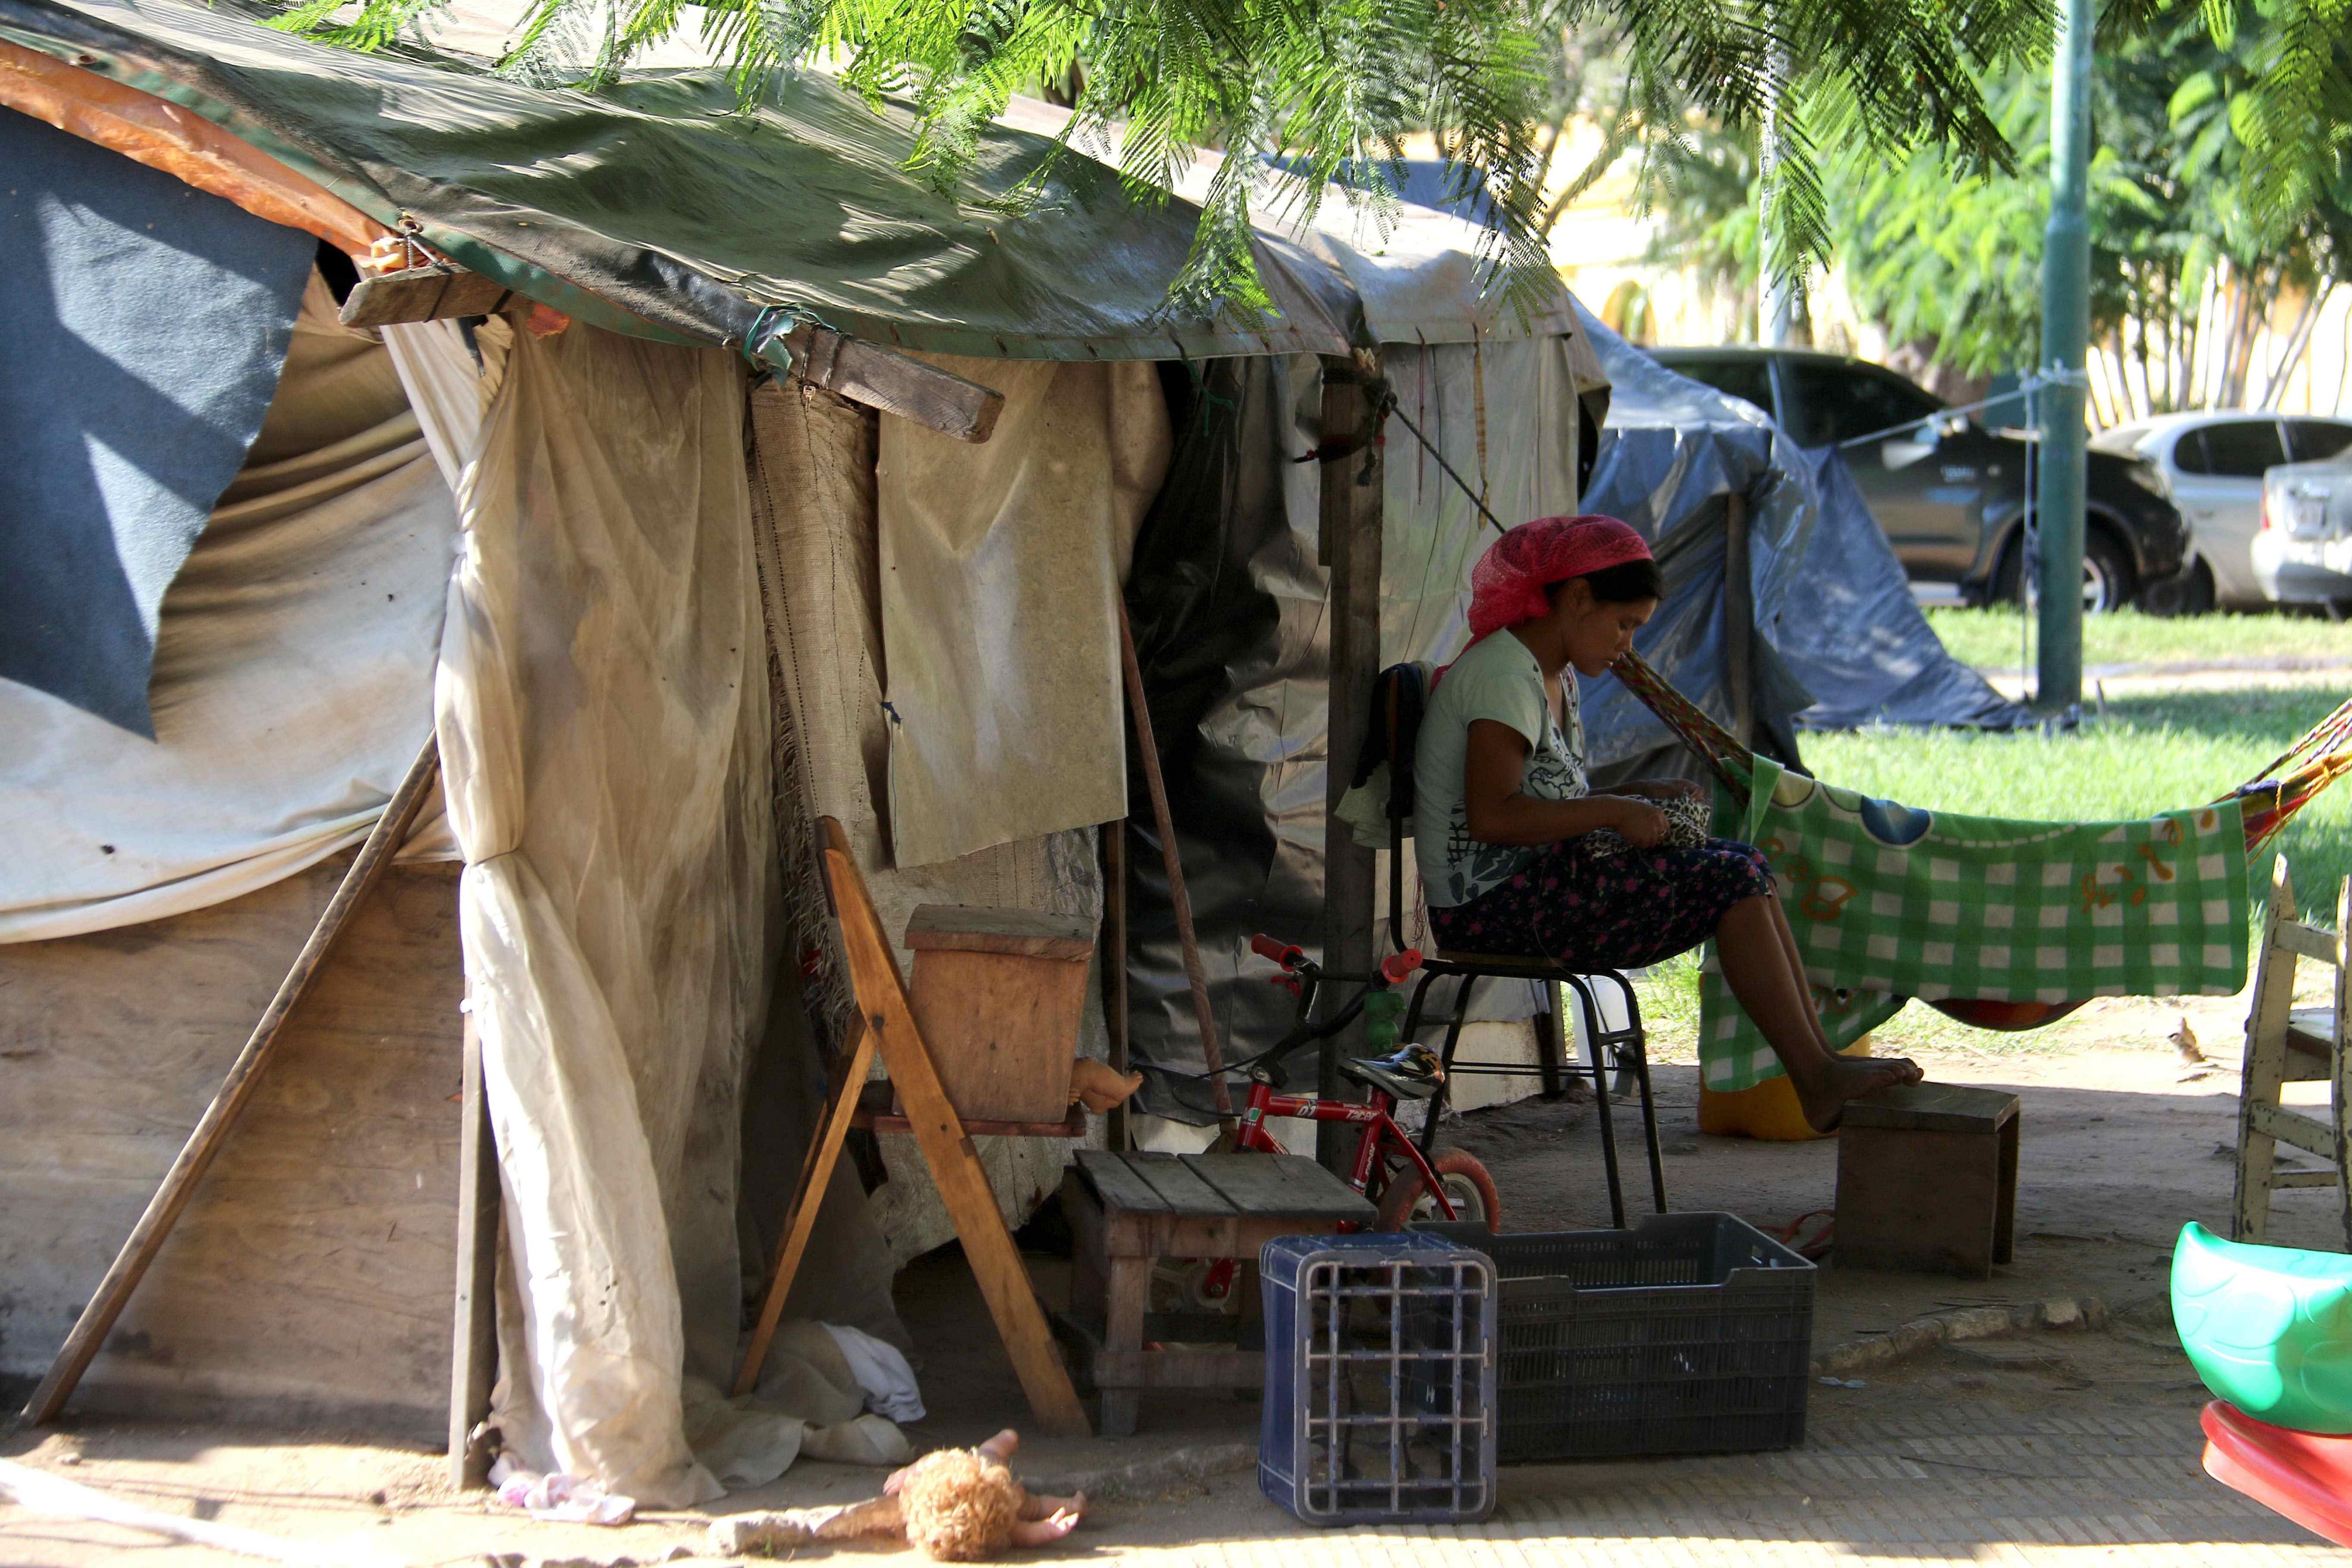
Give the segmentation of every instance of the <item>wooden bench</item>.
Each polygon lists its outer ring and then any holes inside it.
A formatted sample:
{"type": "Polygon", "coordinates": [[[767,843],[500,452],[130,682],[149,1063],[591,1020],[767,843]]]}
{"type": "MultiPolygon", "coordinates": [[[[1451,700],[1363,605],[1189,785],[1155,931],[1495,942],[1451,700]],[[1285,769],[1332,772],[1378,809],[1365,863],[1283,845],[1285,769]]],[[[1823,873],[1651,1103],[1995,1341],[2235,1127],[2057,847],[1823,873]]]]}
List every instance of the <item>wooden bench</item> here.
{"type": "Polygon", "coordinates": [[[1369,1228],[1375,1221],[1374,1205],[1360,1193],[1311,1160],[1282,1153],[1114,1153],[1087,1150],[1066,1174],[1062,1204],[1074,1233],[1075,1267],[1069,1322],[1087,1356],[1102,1404],[1098,1430],[1104,1436],[1128,1436],[1136,1430],[1140,1391],[1147,1389],[1260,1388],[1265,1359],[1258,1350],[1147,1350],[1145,1330],[1153,1263],[1162,1258],[1242,1260],[1250,1277],[1263,1245],[1280,1237],[1334,1233],[1348,1225],[1369,1228]]]}
{"type": "Polygon", "coordinates": [[[1885,1089],[1849,1103],[1840,1125],[1834,1256],[1838,1267],[1990,1278],[1993,1266],[2012,1260],[2020,1127],[2020,1097],[2005,1091],[1924,1083],[1885,1089]]]}

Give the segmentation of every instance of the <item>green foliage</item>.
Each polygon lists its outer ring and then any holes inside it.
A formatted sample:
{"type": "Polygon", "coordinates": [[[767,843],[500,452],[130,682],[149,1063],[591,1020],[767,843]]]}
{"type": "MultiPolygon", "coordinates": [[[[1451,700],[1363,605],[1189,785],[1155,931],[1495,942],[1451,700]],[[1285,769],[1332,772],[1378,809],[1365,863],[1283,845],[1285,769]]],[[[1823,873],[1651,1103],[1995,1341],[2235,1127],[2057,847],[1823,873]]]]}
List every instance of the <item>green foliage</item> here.
{"type": "MultiPolygon", "coordinates": [[[[949,192],[977,156],[979,130],[1017,92],[1071,83],[1076,112],[1064,144],[1104,148],[1138,193],[1158,200],[1202,146],[1229,153],[1210,183],[1194,246],[1171,302],[1186,309],[1264,305],[1250,239],[1252,209],[1305,222],[1334,184],[1377,220],[1394,206],[1406,137],[1431,132],[1466,191],[1483,190],[1499,215],[1487,253],[1492,288],[1527,300],[1552,285],[1544,184],[1557,137],[1538,133],[1562,97],[1561,53],[1596,53],[1623,63],[1607,120],[1610,154],[1586,172],[1589,184],[1624,151],[1667,156],[1703,121],[1750,129],[1773,113],[1781,153],[1773,174],[1788,267],[1823,252],[1828,236],[1817,146],[1863,147],[1891,155],[1935,143],[1969,168],[2011,168],[2016,159],[1978,92],[1978,78],[2045,46],[2049,20],[2044,0],[1824,0],[1797,7],[1769,0],[538,0],[509,68],[542,67],[557,41],[586,47],[595,64],[582,85],[593,90],[680,27],[699,26],[748,98],[762,92],[780,69],[820,56],[845,62],[845,80],[860,93],[905,97],[921,119],[914,165],[949,192]]],[[[296,0],[281,23],[355,48],[379,48],[407,33],[433,0],[358,0],[357,8],[296,0]]]]}
{"type": "MultiPolygon", "coordinates": [[[[2282,54],[2278,22],[2260,14],[2227,15],[2227,44],[2218,43],[2205,16],[2184,5],[2133,20],[2138,34],[2108,38],[2097,57],[2093,99],[2096,144],[2091,168],[2093,330],[2125,370],[2124,384],[2105,389],[2118,408],[2139,413],[2243,396],[2259,329],[2283,289],[2352,272],[2352,170],[2297,186],[2299,206],[2284,210],[2264,193],[2263,162],[2247,140],[2282,54]],[[2210,286],[2223,292],[2225,310],[2200,318],[2210,286]]],[[[2036,71],[2014,68],[1988,79],[1984,98],[2000,134],[2022,153],[2012,170],[1971,171],[1932,144],[1891,160],[1852,147],[1826,163],[1825,221],[1853,304],[1897,342],[1934,342],[1937,360],[1973,375],[2032,363],[2038,356],[2042,240],[2048,207],[2048,89],[2036,71]]],[[[1751,174],[1744,190],[1721,178],[1694,182],[1695,201],[1669,205],[1662,252],[1701,257],[1717,275],[1748,287],[1754,278],[1757,189],[1751,174]]],[[[1683,167],[1753,170],[1717,144],[1683,167]]]]}

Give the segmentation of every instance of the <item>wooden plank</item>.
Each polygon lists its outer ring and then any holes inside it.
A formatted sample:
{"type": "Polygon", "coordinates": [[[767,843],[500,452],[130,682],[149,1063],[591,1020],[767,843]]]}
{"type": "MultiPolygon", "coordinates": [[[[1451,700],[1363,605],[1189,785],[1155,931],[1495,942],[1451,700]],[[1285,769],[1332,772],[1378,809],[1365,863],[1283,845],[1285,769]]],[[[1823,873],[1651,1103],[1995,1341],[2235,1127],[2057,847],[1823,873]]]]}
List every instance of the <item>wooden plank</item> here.
{"type": "Polygon", "coordinates": [[[1294,1154],[1241,1153],[1206,1153],[1183,1157],[1185,1164],[1245,1215],[1370,1223],[1377,1214],[1369,1199],[1315,1162],[1294,1154]]]}
{"type": "Polygon", "coordinates": [[[1263,1388],[1266,1358],[1263,1352],[1224,1351],[1122,1351],[1103,1349],[1092,1357],[1092,1376],[1099,1390],[1195,1389],[1227,1388],[1240,1390],[1263,1388]]]}
{"type": "Polygon", "coordinates": [[[1095,948],[1095,921],[1086,917],[1030,910],[964,906],[923,905],[910,915],[904,945],[912,951],[950,950],[1076,961],[1089,959],[1095,948]]]}
{"type": "Polygon", "coordinates": [[[2333,964],[2336,958],[2338,940],[2336,932],[2295,921],[2281,921],[2272,936],[2279,947],[2300,957],[2333,964]]]}
{"type": "Polygon", "coordinates": [[[1192,1167],[1188,1158],[1171,1153],[1139,1152],[1128,1155],[1129,1169],[1163,1198],[1170,1212],[1180,1216],[1231,1216],[1239,1211],[1192,1167]]]}
{"type": "Polygon", "coordinates": [[[23,1411],[28,1425],[44,1425],[58,1415],[259,1086],[289,1019],[306,994],[357,908],[384,875],[438,774],[437,748],[430,737],[397,787],[215,1095],[23,1411]]]}
{"type": "Polygon", "coordinates": [[[341,308],[339,318],[345,326],[368,327],[495,314],[514,297],[503,284],[454,265],[441,264],[360,278],[341,308]]]}
{"type": "Polygon", "coordinates": [[[2272,892],[2266,905],[2257,953],[2242,1067],[2240,1122],[2232,1209],[2231,1238],[2257,1244],[2266,1239],[2275,1151],[2273,1138],[2256,1125],[2253,1111],[2259,1106],[2277,1107],[2287,1074],[2287,1042],[2296,961],[2276,940],[2280,928],[2295,922],[2297,906],[2287,859],[2284,855],[2273,858],[2272,892]]]}
{"type": "MultiPolygon", "coordinates": [[[[1325,900],[1322,963],[1333,973],[1369,973],[1375,959],[1377,852],[1361,847],[1338,813],[1369,727],[1380,660],[1380,594],[1382,563],[1384,473],[1379,435],[1380,413],[1364,381],[1380,374],[1377,351],[1365,350],[1355,359],[1324,358],[1319,436],[1326,451],[1371,435],[1360,450],[1321,462],[1318,529],[1321,561],[1329,574],[1329,677],[1328,688],[1327,795],[1324,836],[1325,900]]],[[[1359,1100],[1365,1091],[1341,1078],[1339,1060],[1366,1054],[1364,1025],[1360,1022],[1320,1043],[1317,1091],[1327,1100],[1359,1100]]],[[[1318,1157],[1328,1169],[1344,1172],[1351,1161],[1360,1129],[1318,1123],[1318,1157]]]]}
{"type": "Polygon", "coordinates": [[[792,378],[961,440],[976,443],[988,441],[1003,407],[1003,394],[901,353],[802,321],[782,335],[782,345],[790,353],[792,378]]]}
{"type": "Polygon", "coordinates": [[[2332,1170],[2298,1170],[2294,1171],[2275,1172],[2271,1180],[2272,1189],[2319,1187],[2332,1187],[2339,1184],[2341,1178],[2339,1173],[2332,1170]]]}
{"type": "Polygon", "coordinates": [[[1889,1088],[1848,1103],[1843,1123],[1846,1127],[1958,1132],[1993,1133],[2003,1121],[2019,1113],[2019,1097],[2009,1092],[1947,1084],[1923,1083],[1889,1088]]]}
{"type": "Polygon", "coordinates": [[[1091,939],[1076,942],[1076,959],[1030,956],[961,948],[923,948],[914,952],[910,1003],[927,1053],[959,1115],[971,1121],[1060,1122],[1070,1114],[1072,1073],[1087,1000],[1091,939]]]}
{"type": "Polygon", "coordinates": [[[911,1001],[839,821],[821,817],[829,883],[859,1008],[903,1103],[920,1149],[1033,1409],[1043,1426],[1057,1435],[1087,1436],[1089,1426],[1029,1279],[976,1153],[937,1076],[913,1016],[911,1001]]]}
{"type": "Polygon", "coordinates": [[[1076,1157],[1077,1171],[1098,1195],[1106,1210],[1148,1214],[1172,1212],[1166,1199],[1129,1165],[1129,1155],[1089,1149],[1077,1151],[1076,1157]]]}
{"type": "Polygon", "coordinates": [[[803,1171],[782,1228],[761,1307],[731,1393],[738,1398],[751,1393],[756,1385],[792,1285],[806,1252],[845,1141],[868,1079],[875,1052],[875,1032],[861,1026],[846,1062],[830,1091],[826,1114],[804,1157],[803,1171]]]}
{"type": "Polygon", "coordinates": [[[501,1206],[497,1153],[487,1106],[479,1032],[469,1008],[463,1027],[463,1072],[455,1310],[453,1326],[447,1451],[452,1485],[460,1489],[486,1489],[491,1456],[488,1444],[475,1445],[472,1432],[489,1414],[497,1367],[495,1283],[501,1206]]]}
{"type": "MultiPolygon", "coordinates": [[[[2274,1104],[2257,1102],[2244,1108],[2247,1122],[2254,1131],[2332,1163],[2336,1156],[2333,1131],[2329,1125],[2274,1104]]],[[[2274,1176],[2270,1184],[2278,1184],[2274,1176]]]]}

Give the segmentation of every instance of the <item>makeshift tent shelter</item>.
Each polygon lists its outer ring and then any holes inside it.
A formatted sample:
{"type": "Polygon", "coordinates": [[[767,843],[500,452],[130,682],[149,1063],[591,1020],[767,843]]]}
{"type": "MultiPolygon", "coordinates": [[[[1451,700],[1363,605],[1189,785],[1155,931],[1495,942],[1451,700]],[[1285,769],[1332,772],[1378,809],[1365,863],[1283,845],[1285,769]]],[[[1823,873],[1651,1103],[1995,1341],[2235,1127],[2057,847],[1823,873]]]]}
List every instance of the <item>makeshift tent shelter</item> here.
{"type": "MultiPolygon", "coordinates": [[[[37,1374],[272,988],[341,868],[428,733],[437,736],[446,826],[410,844],[465,869],[401,871],[357,919],[290,1029],[261,1094],[80,1390],[93,1408],[302,1410],[438,1425],[458,1167],[461,1033],[477,1037],[506,1212],[499,1422],[526,1459],[672,1502],[789,1464],[802,1424],[722,1405],[749,1265],[755,1277],[819,1100],[817,1045],[843,1016],[805,836],[817,813],[845,821],[893,932],[922,901],[1100,912],[1095,824],[1123,811],[1115,595],[1169,444],[1152,357],[1343,353],[1349,345],[1313,300],[1290,294],[1276,323],[1169,320],[1161,304],[1192,232],[1187,212],[1138,209],[1107,172],[1072,158],[1034,218],[943,199],[903,173],[908,128],[811,80],[745,115],[709,77],[664,76],[596,98],[530,88],[413,57],[352,58],[177,0],[0,0],[0,103],[11,132],[103,166],[26,183],[47,247],[78,223],[130,231],[191,186],[222,241],[186,252],[249,286],[163,358],[236,370],[176,417],[241,461],[173,480],[170,510],[123,500],[10,515],[135,565],[128,647],[157,739],[129,738],[54,673],[81,668],[79,579],[58,584],[42,623],[60,638],[0,694],[32,744],[0,764],[12,862],[0,876],[0,971],[12,993],[1,1247],[12,1259],[0,1372],[37,1374]],[[967,446],[825,393],[791,332],[814,321],[885,345],[988,356],[938,362],[1003,396],[993,440],[967,446]],[[328,278],[369,259],[394,226],[519,299],[487,320],[343,328],[328,278]],[[182,541],[208,512],[177,577],[144,540],[182,541]],[[747,397],[748,356],[786,374],[747,397]],[[126,1081],[146,1097],[133,1124],[111,1108],[126,1081]]],[[[790,1310],[889,1331],[887,1261],[945,1237],[885,1138],[890,1180],[871,1205],[845,1169],[830,1196],[828,1256],[790,1310]]],[[[1056,1180],[1062,1148],[1002,1142],[988,1152],[998,1197],[1016,1211],[1056,1180]]],[[[1045,144],[1011,132],[990,138],[982,195],[1032,169],[1045,144]]],[[[183,318],[163,311],[123,328],[168,340],[183,318]]]]}
{"type": "MultiPolygon", "coordinates": [[[[1344,216],[1306,242],[1353,284],[1399,405],[1384,434],[1380,662],[1448,662],[1465,642],[1468,573],[1501,523],[1584,509],[1624,517],[1650,537],[1667,574],[1667,595],[1637,645],[1676,689],[1755,745],[1794,763],[1801,730],[1886,722],[2010,728],[2029,717],[1947,653],[1912,599],[1901,566],[1834,453],[1807,456],[1752,406],[1664,369],[1568,299],[1528,323],[1478,300],[1471,225],[1411,207],[1387,245],[1355,244],[1344,216]]],[[[1309,447],[1268,369],[1237,362],[1206,382],[1129,583],[1217,1020],[1233,1037],[1266,1040],[1286,1026],[1289,996],[1267,985],[1247,943],[1256,931],[1311,942],[1324,919],[1327,658],[1312,540],[1320,520],[1278,480],[1285,458],[1309,447]]],[[[1145,824],[1130,823],[1137,933],[1135,1047],[1145,1058],[1197,1068],[1201,1055],[1164,887],[1145,824]]],[[[1701,774],[1670,728],[1612,679],[1584,689],[1583,718],[1598,779],[1701,774]]],[[[1525,1017],[1549,1002],[1528,984],[1488,982],[1472,1016],[1492,1023],[1525,1017]]],[[[1210,1115],[1208,1099],[1160,1082],[1151,1108],[1196,1123],[1210,1115]]],[[[1485,1055],[1524,1044],[1490,1036],[1485,1055]]]]}

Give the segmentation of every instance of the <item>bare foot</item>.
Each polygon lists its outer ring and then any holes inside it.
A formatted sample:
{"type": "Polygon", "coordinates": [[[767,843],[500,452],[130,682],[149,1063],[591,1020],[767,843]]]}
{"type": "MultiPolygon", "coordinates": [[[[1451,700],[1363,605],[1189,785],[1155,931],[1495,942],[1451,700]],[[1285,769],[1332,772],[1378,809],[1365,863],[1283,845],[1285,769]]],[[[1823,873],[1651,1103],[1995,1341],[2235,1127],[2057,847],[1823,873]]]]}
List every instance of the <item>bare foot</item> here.
{"type": "Polygon", "coordinates": [[[1922,1069],[1906,1058],[1832,1057],[1819,1077],[1809,1082],[1790,1074],[1808,1124],[1823,1134],[1836,1130],[1847,1102],[1885,1088],[1921,1082],[1924,1077],[1922,1069]]]}
{"type": "Polygon", "coordinates": [[[1020,1440],[1016,1431],[1005,1428],[979,1446],[976,1452],[1001,1464],[1008,1464],[1017,1451],[1020,1440]]]}

